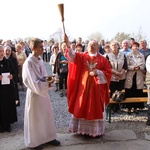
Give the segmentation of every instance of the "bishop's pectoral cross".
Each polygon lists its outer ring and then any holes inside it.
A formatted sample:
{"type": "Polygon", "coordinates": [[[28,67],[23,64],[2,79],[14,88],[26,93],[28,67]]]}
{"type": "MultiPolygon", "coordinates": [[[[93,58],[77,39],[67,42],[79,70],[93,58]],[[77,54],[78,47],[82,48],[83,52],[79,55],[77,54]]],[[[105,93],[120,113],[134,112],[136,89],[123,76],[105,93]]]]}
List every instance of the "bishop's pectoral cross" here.
{"type": "Polygon", "coordinates": [[[97,63],[92,63],[87,61],[87,64],[90,71],[91,71],[96,67],[97,63]]]}

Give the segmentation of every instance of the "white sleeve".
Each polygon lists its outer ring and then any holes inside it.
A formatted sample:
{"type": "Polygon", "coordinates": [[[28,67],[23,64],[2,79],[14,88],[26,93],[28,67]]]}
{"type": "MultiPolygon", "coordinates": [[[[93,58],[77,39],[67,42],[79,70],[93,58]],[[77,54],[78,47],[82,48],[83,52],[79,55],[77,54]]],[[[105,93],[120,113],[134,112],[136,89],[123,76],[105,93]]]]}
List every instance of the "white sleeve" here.
{"type": "MultiPolygon", "coordinates": [[[[48,86],[48,82],[42,82],[37,76],[35,71],[32,67],[32,66],[29,62],[25,62],[23,66],[23,70],[22,75],[24,85],[28,88],[34,93],[41,96],[45,96],[43,97],[47,96],[49,88],[48,86]]],[[[45,71],[44,72],[44,74],[46,74],[45,71]]],[[[44,70],[46,69],[42,69],[44,70]]]]}
{"type": "Polygon", "coordinates": [[[54,64],[53,58],[53,54],[50,59],[50,60],[49,64],[52,65],[54,64]]]}
{"type": "Polygon", "coordinates": [[[67,53],[67,54],[66,58],[69,60],[67,61],[73,62],[76,55],[76,52],[74,50],[70,49],[69,50],[67,53]]]}
{"type": "Polygon", "coordinates": [[[150,71],[150,55],[149,55],[146,60],[146,69],[149,73],[150,71]]]}
{"type": "Polygon", "coordinates": [[[107,81],[106,77],[102,71],[97,69],[96,68],[96,72],[98,76],[97,75],[98,82],[96,83],[100,84],[104,84],[108,82],[107,81]]]}

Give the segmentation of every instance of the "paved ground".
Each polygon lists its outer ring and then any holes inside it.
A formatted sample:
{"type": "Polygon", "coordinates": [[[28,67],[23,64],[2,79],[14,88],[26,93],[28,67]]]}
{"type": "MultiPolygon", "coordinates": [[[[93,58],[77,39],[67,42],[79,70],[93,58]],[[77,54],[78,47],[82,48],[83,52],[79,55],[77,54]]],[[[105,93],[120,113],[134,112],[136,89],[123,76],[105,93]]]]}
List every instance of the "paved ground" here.
{"type": "MultiPolygon", "coordinates": [[[[113,130],[113,131],[106,133],[103,137],[99,138],[95,138],[80,136],[82,135],[72,134],[64,134],[58,133],[58,140],[62,141],[61,142],[61,146],[56,147],[46,144],[42,145],[36,149],[39,150],[83,150],[87,149],[88,150],[113,150],[111,149],[120,150],[150,150],[150,135],[146,134],[145,136],[145,140],[138,140],[135,133],[131,130],[113,130]]],[[[24,146],[23,135],[24,134],[19,134],[21,135],[16,135],[12,137],[9,137],[1,139],[0,144],[0,149],[3,150],[27,150],[29,149],[24,146]]]]}
{"type": "MultiPolygon", "coordinates": [[[[60,147],[55,147],[48,145],[42,145],[41,149],[47,150],[51,149],[62,150],[77,150],[75,149],[83,150],[87,149],[88,150],[106,150],[104,149],[110,150],[114,149],[115,150],[150,150],[150,126],[146,126],[145,123],[147,118],[146,115],[146,110],[141,110],[139,115],[133,114],[129,116],[124,110],[121,114],[116,114],[112,115],[112,124],[107,123],[106,131],[105,135],[101,138],[97,139],[93,138],[89,138],[77,135],[78,134],[69,134],[68,129],[69,123],[71,116],[67,110],[67,101],[66,97],[60,97],[58,92],[54,92],[54,86],[49,92],[54,111],[56,127],[57,127],[58,139],[62,143],[60,147]]],[[[4,132],[6,133],[0,133],[0,150],[28,150],[24,145],[23,136],[23,124],[24,112],[24,108],[26,93],[24,90],[19,92],[21,103],[20,107],[17,107],[18,117],[18,122],[12,124],[12,132],[10,133],[4,132]]],[[[51,74],[51,69],[48,63],[46,63],[48,74],[51,74]]]]}

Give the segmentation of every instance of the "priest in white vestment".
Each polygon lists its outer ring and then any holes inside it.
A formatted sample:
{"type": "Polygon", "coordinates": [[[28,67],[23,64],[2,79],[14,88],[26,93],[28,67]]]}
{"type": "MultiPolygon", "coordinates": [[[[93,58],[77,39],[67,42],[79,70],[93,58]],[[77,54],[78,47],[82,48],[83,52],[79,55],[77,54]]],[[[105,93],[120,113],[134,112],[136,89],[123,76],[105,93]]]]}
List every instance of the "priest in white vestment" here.
{"type": "Polygon", "coordinates": [[[55,139],[56,137],[56,130],[53,112],[50,99],[48,92],[49,88],[49,83],[43,80],[43,78],[47,76],[46,68],[45,67],[44,62],[40,56],[43,52],[43,41],[39,39],[35,38],[37,39],[32,39],[30,42],[30,47],[32,51],[32,52],[25,62],[23,66],[23,73],[22,75],[24,84],[27,88],[26,101],[25,105],[24,126],[24,137],[25,145],[28,147],[32,148],[40,146],[41,144],[48,143],[48,142],[52,145],[56,146],[60,145],[60,142],[55,139]]]}

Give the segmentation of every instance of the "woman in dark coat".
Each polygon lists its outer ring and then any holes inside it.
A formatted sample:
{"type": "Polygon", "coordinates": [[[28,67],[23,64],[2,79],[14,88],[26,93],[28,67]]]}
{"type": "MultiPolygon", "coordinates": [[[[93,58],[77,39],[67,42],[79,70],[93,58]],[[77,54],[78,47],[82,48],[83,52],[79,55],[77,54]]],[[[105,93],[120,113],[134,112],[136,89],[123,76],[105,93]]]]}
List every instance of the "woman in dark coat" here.
{"type": "Polygon", "coordinates": [[[13,78],[13,82],[14,82],[16,88],[15,89],[15,96],[16,106],[20,106],[19,94],[18,89],[18,84],[17,84],[19,80],[18,77],[18,63],[17,58],[14,57],[12,53],[11,47],[9,46],[5,46],[4,49],[4,54],[6,59],[9,59],[14,70],[13,78]]]}
{"type": "Polygon", "coordinates": [[[13,67],[11,65],[10,61],[4,57],[4,50],[3,46],[0,45],[0,132],[4,132],[5,131],[10,132],[11,130],[11,124],[17,121],[17,116],[15,100],[14,92],[15,87],[12,81],[14,72],[13,67]],[[10,78],[10,84],[8,83],[5,84],[3,83],[4,79],[4,73],[11,73],[7,76],[9,80],[10,78]]]}

